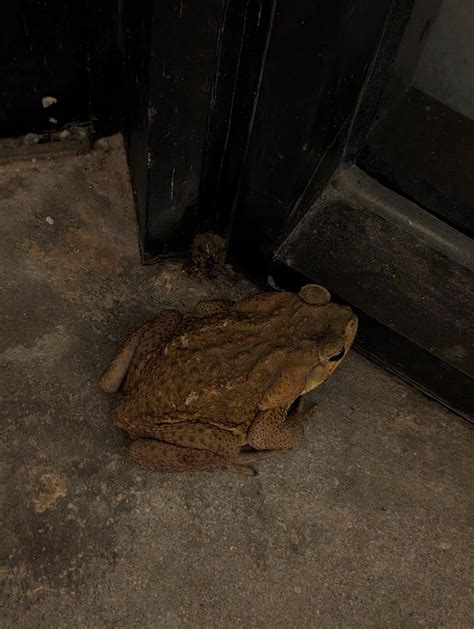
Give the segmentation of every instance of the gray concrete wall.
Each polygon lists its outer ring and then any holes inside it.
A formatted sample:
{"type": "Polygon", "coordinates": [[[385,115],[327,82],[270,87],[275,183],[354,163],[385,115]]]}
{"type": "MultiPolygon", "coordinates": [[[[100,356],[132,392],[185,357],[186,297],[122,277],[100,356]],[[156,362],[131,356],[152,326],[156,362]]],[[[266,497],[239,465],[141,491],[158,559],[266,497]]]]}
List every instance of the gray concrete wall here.
{"type": "Polygon", "coordinates": [[[432,28],[417,68],[414,78],[414,85],[428,94],[462,114],[474,120],[474,0],[444,0],[441,6],[435,23],[432,28]]]}

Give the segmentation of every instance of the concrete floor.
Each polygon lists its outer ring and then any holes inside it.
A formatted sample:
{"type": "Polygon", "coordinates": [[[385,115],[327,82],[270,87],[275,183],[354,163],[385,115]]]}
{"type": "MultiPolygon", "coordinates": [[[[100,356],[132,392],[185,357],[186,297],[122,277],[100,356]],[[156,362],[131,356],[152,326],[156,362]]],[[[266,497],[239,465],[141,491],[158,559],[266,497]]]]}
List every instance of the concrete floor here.
{"type": "Polygon", "coordinates": [[[6,469],[3,514],[6,527],[1,574],[5,580],[7,598],[0,621],[2,627],[33,628],[80,627],[149,628],[204,627],[474,627],[474,603],[472,589],[473,493],[472,432],[467,424],[415,390],[354,353],[319,391],[317,407],[307,423],[305,444],[298,450],[258,464],[259,475],[253,478],[224,473],[189,475],[159,475],[130,466],[125,437],[111,425],[111,400],[97,389],[97,378],[125,334],[162,307],[190,308],[198,299],[248,293],[252,288],[241,280],[214,282],[190,278],[176,261],[145,268],[139,262],[132,205],[121,146],[115,139],[91,154],[45,161],[11,163],[0,167],[1,239],[2,415],[6,469]]]}

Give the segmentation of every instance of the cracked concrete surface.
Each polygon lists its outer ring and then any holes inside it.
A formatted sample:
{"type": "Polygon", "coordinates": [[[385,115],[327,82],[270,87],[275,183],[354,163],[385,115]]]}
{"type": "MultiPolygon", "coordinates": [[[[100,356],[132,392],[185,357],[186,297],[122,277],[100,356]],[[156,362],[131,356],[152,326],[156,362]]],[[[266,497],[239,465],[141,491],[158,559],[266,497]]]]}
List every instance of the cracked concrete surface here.
{"type": "Polygon", "coordinates": [[[111,423],[112,400],[97,390],[97,378],[125,334],[158,310],[167,307],[191,308],[200,298],[237,297],[253,290],[244,280],[212,281],[189,277],[175,260],[148,267],[140,266],[131,197],[120,139],[112,138],[90,154],[45,160],[11,162],[0,166],[1,240],[1,380],[4,465],[2,562],[0,573],[5,584],[0,626],[24,628],[89,627],[408,627],[474,627],[472,582],[473,498],[472,431],[468,424],[355,353],[316,394],[317,406],[307,421],[305,443],[299,450],[259,463],[255,479],[224,473],[189,475],[160,475],[132,467],[127,458],[127,440],[111,423]]]}

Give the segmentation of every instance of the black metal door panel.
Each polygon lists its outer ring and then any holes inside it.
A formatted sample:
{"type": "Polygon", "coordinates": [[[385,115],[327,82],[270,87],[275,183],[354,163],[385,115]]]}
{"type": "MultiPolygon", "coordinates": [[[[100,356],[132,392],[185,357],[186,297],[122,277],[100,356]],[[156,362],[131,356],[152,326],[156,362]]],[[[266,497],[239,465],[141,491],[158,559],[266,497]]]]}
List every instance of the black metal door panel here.
{"type": "Polygon", "coordinates": [[[131,61],[128,79],[136,83],[129,136],[129,158],[136,192],[144,260],[186,251],[198,230],[215,229],[228,239],[229,258],[259,279],[291,288],[304,281],[319,281],[358,310],[362,322],[358,348],[466,416],[473,416],[473,339],[471,327],[474,285],[472,241],[469,236],[472,219],[472,164],[473,121],[462,120],[462,137],[455,147],[452,142],[454,120],[449,111],[431,122],[425,114],[427,104],[412,90],[411,81],[417,60],[440,0],[336,0],[332,2],[265,0],[257,3],[228,0],[183,4],[142,0],[145,12],[129,6],[127,21],[131,61]]]}

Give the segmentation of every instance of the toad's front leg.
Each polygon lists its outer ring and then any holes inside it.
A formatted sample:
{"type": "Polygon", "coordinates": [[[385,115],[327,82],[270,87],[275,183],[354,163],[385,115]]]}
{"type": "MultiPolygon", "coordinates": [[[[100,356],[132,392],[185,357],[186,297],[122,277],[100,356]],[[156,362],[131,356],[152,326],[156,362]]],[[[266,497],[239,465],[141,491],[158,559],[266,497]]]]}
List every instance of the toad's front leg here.
{"type": "Polygon", "coordinates": [[[259,403],[260,410],[249,429],[247,436],[247,441],[250,446],[258,450],[289,449],[294,447],[300,443],[303,437],[302,415],[299,411],[293,415],[288,413],[293,404],[299,399],[301,393],[304,389],[311,362],[311,356],[307,357],[303,355],[300,364],[289,365],[279,372],[259,403]]]}
{"type": "Polygon", "coordinates": [[[247,437],[247,441],[249,445],[257,450],[274,450],[289,449],[298,445],[301,441],[303,437],[303,433],[302,418],[300,414],[288,417],[288,406],[278,408],[270,409],[259,412],[249,430],[247,437]]]}

